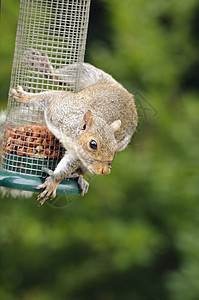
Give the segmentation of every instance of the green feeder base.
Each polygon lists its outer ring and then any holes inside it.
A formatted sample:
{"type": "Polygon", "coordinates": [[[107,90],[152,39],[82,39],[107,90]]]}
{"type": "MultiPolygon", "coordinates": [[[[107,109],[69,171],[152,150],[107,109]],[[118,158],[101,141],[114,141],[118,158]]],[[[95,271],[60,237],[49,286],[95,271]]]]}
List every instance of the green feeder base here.
{"type": "MultiPolygon", "coordinates": [[[[14,173],[7,171],[6,171],[1,168],[0,169],[0,186],[4,186],[3,187],[16,189],[29,191],[33,192],[37,192],[39,191],[34,188],[36,187],[44,182],[44,179],[40,178],[40,177],[24,175],[18,173],[14,173]]],[[[59,184],[57,188],[57,194],[68,195],[72,195],[79,194],[79,189],[77,184],[74,180],[70,179],[63,179],[59,184]]]]}

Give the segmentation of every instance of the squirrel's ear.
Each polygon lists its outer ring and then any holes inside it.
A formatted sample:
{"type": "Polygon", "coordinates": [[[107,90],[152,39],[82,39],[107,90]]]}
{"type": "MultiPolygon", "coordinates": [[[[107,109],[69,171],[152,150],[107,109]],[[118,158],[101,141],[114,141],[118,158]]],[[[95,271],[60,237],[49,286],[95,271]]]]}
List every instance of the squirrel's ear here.
{"type": "Polygon", "coordinates": [[[93,124],[93,115],[91,110],[88,110],[84,115],[81,127],[82,130],[86,130],[88,128],[86,127],[91,127],[93,124]]]}
{"type": "Polygon", "coordinates": [[[113,130],[114,133],[120,129],[121,125],[121,120],[117,120],[115,121],[110,125],[113,130]]]}

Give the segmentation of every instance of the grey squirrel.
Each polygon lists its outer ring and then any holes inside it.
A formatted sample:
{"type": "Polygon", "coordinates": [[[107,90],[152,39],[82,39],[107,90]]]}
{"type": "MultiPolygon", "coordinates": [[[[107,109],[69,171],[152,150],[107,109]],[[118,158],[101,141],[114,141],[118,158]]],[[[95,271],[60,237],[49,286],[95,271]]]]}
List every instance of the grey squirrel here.
{"type": "MultiPolygon", "coordinates": [[[[53,199],[56,195],[56,189],[59,182],[66,177],[77,177],[82,196],[88,191],[88,183],[83,177],[83,173],[100,174],[109,174],[111,171],[111,164],[116,154],[126,148],[134,133],[138,122],[138,117],[132,94],[130,93],[110,75],[99,69],[84,62],[80,79],[80,91],[76,93],[65,91],[47,91],[39,93],[26,93],[20,85],[16,90],[12,88],[10,95],[16,102],[37,104],[43,109],[46,123],[51,132],[59,139],[67,151],[59,163],[54,171],[48,171],[49,175],[43,184],[37,187],[37,189],[44,189],[37,197],[41,206],[48,199],[53,199]]],[[[70,65],[63,68],[55,70],[52,66],[47,56],[41,56],[39,52],[30,52],[27,63],[37,71],[42,72],[47,76],[50,76],[58,81],[72,82],[71,70],[77,69],[77,65],[70,65]]]]}

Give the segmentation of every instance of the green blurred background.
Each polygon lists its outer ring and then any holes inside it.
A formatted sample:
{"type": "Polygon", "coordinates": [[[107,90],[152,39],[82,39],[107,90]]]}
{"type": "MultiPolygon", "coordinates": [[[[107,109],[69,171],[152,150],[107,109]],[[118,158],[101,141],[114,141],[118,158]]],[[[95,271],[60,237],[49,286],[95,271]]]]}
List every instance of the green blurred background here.
{"type": "MultiPolygon", "coordinates": [[[[98,176],[90,177],[90,191],[85,197],[67,197],[59,196],[54,204],[47,203],[39,209],[34,197],[26,198],[19,195],[7,196],[1,190],[0,229],[0,300],[52,300],[56,299],[83,300],[199,300],[199,176],[198,171],[199,159],[198,154],[199,96],[197,72],[199,68],[198,47],[199,3],[195,0],[154,0],[150,1],[138,0],[92,0],[86,55],[86,60],[111,74],[134,94],[140,115],[139,127],[128,149],[118,155],[114,162],[112,172],[109,176],[98,176]]],[[[13,54],[19,5],[19,0],[7,0],[2,2],[0,44],[0,108],[6,108],[13,54]]]]}

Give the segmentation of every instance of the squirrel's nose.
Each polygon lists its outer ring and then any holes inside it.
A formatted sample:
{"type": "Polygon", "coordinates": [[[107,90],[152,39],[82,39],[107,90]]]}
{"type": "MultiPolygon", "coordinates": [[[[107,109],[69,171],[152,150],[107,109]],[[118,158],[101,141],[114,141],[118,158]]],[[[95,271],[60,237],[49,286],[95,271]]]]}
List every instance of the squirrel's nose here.
{"type": "Polygon", "coordinates": [[[102,175],[109,174],[111,171],[111,167],[107,166],[109,167],[106,166],[101,169],[101,173],[102,175]]]}

